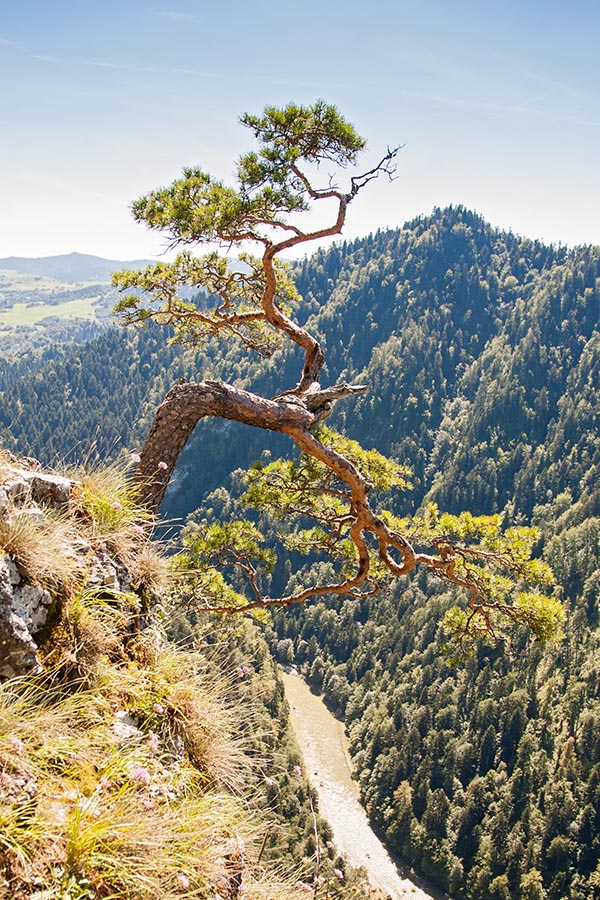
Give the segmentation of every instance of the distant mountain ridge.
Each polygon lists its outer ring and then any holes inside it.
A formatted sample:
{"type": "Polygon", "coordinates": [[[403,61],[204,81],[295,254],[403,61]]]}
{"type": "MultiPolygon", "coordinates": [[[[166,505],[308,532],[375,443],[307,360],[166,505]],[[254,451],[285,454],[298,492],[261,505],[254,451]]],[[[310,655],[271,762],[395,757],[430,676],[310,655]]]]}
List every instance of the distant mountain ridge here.
{"type": "Polygon", "coordinates": [[[147,266],[153,260],[145,259],[140,259],[125,261],[108,259],[92,255],[75,252],[68,254],[35,258],[19,257],[15,256],[0,258],[0,270],[4,269],[24,274],[30,274],[48,277],[65,282],[110,282],[112,273],[124,268],[139,268],[147,266]]]}

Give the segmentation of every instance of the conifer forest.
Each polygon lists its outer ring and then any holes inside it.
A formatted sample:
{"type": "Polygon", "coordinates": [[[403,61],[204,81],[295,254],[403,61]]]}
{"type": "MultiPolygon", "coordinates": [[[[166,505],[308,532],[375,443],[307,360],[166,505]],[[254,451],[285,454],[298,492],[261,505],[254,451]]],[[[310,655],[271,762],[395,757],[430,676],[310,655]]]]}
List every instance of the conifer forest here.
{"type": "MultiPolygon", "coordinates": [[[[339,240],[293,264],[289,274],[303,300],[300,322],[325,343],[327,381],[365,384],[367,391],[335,407],[328,425],[411,470],[410,485],[391,489],[394,516],[415,517],[426,510],[497,518],[504,526],[536,527],[534,558],[550,565],[565,612],[561,639],[544,644],[523,627],[481,641],[463,654],[449,644],[441,622],[457,602],[457,588],[426,569],[403,577],[372,596],[323,598],[269,614],[260,626],[276,660],[297,666],[347,725],[362,798],[378,832],[400,857],[456,898],[471,900],[589,900],[600,895],[600,494],[599,490],[600,248],[549,246],[497,230],[466,208],[452,207],[355,241],[339,240]]],[[[268,397],[295,378],[298,351],[282,346],[262,360],[208,337],[201,346],[168,344],[159,325],[140,329],[105,327],[77,341],[63,340],[14,357],[6,347],[0,362],[0,435],[5,448],[52,466],[96,458],[106,461],[140,449],[158,403],[176,380],[219,379],[268,397]]],[[[160,515],[190,535],[216,521],[241,517],[249,471],[264,470],[281,455],[284,436],[215,418],[200,423],[180,458],[160,515]]],[[[270,596],[290,595],[303,586],[329,578],[332,564],[327,555],[298,541],[264,573],[270,596]]],[[[187,611],[172,626],[180,637],[189,634],[190,620],[207,614],[187,611]]],[[[266,512],[249,513],[262,529],[266,512]]]]}

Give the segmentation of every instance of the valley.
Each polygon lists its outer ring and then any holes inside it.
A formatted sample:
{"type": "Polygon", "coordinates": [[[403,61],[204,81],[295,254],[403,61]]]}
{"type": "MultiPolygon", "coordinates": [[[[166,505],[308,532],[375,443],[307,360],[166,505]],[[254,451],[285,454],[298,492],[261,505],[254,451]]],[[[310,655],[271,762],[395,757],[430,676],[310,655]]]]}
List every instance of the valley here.
{"type": "MultiPolygon", "coordinates": [[[[294,275],[311,329],[327,337],[327,381],[342,379],[367,384],[368,392],[334,413],[332,424],[413,469],[412,489],[393,493],[393,513],[408,516],[434,503],[456,514],[462,509],[539,529],[535,555],[552,566],[566,613],[563,641],[545,647],[522,630],[481,645],[467,659],[452,659],[439,623],[458,595],[431,576],[417,575],[371,598],[317,602],[276,614],[263,628],[275,658],[298,667],[345,721],[363,802],[378,831],[405,862],[460,900],[590,900],[600,895],[600,680],[599,655],[600,531],[599,456],[600,251],[595,247],[557,248],[498,231],[464,208],[449,208],[407,223],[404,228],[332,246],[295,265],[294,275]]],[[[167,345],[159,328],[136,331],[108,329],[77,344],[49,345],[0,368],[0,426],[3,444],[51,464],[66,457],[116,458],[139,449],[155,408],[175,381],[220,378],[270,397],[294,381],[298,358],[282,349],[263,362],[210,339],[197,350],[167,345]]],[[[239,468],[278,457],[287,439],[233,423],[202,422],[182,456],[161,513],[178,528],[190,513],[198,523],[239,515],[239,468]]],[[[273,593],[290,590],[327,571],[325,559],[281,551],[270,580],[273,593]]]]}

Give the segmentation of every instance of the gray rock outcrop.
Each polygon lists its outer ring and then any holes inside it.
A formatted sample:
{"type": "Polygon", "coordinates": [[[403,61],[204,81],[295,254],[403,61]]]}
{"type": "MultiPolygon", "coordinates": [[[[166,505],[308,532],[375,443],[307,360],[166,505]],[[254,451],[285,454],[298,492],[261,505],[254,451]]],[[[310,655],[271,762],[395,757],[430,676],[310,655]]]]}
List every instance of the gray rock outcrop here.
{"type": "MultiPolygon", "coordinates": [[[[26,674],[39,674],[42,669],[37,652],[36,638],[48,623],[48,619],[59,602],[43,585],[32,583],[4,547],[9,545],[5,542],[0,544],[0,681],[26,674]]],[[[34,526],[43,526],[48,509],[67,510],[70,502],[73,482],[66,478],[42,472],[35,461],[27,461],[31,468],[15,465],[4,466],[0,471],[0,529],[5,536],[19,524],[19,518],[34,526]]],[[[64,546],[65,555],[76,559],[81,572],[81,583],[97,590],[125,592],[131,589],[129,573],[121,561],[113,559],[103,546],[93,547],[82,538],[78,538],[73,546],[64,546]]]]}

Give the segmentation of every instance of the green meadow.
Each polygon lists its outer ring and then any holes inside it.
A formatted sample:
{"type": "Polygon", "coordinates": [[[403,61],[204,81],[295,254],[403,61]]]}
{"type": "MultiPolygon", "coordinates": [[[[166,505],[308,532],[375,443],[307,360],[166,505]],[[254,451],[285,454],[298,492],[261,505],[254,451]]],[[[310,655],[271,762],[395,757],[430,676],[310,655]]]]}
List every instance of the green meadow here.
{"type": "Polygon", "coordinates": [[[9,310],[0,311],[0,325],[34,325],[49,317],[72,318],[83,318],[92,320],[97,318],[94,302],[98,297],[72,299],[56,305],[44,304],[33,306],[22,303],[16,303],[9,310]]]}

